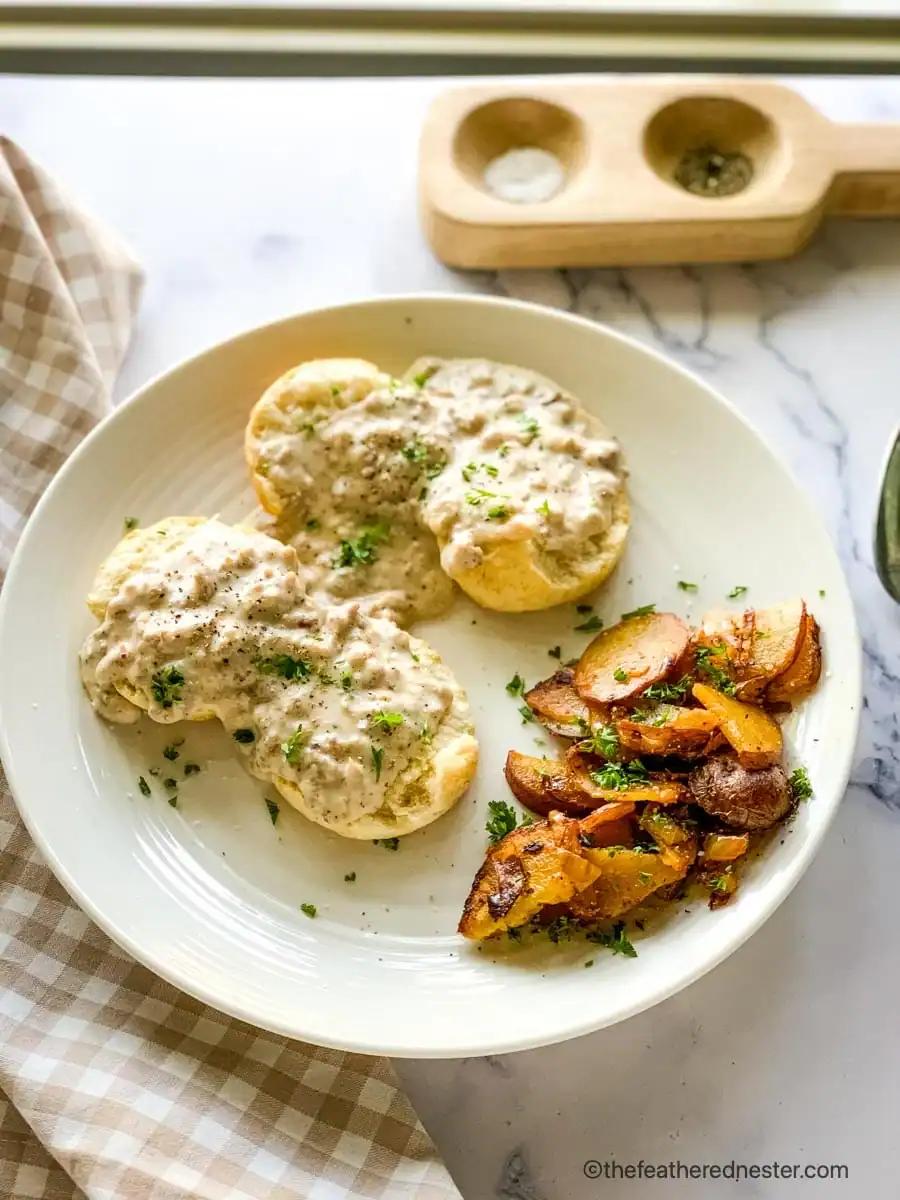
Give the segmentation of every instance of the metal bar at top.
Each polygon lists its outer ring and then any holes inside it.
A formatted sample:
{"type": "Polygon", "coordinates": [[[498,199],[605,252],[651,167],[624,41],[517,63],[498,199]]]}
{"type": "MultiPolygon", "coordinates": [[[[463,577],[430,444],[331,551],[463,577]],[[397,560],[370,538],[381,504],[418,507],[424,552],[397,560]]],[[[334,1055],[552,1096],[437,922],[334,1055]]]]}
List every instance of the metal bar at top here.
{"type": "Polygon", "coordinates": [[[867,15],[823,9],[798,16],[796,2],[776,17],[768,6],[753,14],[743,0],[721,0],[719,13],[700,12],[696,3],[681,10],[649,0],[643,12],[634,0],[601,10],[570,0],[561,0],[558,8],[526,0],[520,8],[505,0],[474,7],[474,0],[415,1],[337,0],[334,6],[318,0],[305,4],[205,3],[131,4],[108,0],[93,4],[38,3],[0,6],[0,71],[114,74],[370,76],[448,74],[456,75],[609,70],[778,72],[783,73],[895,73],[900,67],[900,0],[892,17],[883,3],[867,15]]]}

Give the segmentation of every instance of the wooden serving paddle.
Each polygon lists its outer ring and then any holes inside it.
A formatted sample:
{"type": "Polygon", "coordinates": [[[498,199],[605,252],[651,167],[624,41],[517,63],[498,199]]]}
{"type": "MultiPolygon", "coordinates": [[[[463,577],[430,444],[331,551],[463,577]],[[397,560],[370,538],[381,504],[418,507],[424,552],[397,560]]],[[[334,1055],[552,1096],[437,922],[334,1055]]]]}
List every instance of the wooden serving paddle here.
{"type": "Polygon", "coordinates": [[[468,268],[603,266],[755,260],[790,256],[808,241],[824,215],[875,217],[900,215],[900,124],[834,124],[787,87],[760,81],[726,78],[651,77],[625,80],[478,85],[449,91],[435,101],[426,119],[420,146],[420,201],[425,232],[437,256],[450,265],[468,268]],[[520,173],[530,162],[524,148],[557,172],[508,190],[519,202],[501,198],[504,166],[520,173]],[[547,186],[554,194],[541,202],[530,197],[547,186]]]}

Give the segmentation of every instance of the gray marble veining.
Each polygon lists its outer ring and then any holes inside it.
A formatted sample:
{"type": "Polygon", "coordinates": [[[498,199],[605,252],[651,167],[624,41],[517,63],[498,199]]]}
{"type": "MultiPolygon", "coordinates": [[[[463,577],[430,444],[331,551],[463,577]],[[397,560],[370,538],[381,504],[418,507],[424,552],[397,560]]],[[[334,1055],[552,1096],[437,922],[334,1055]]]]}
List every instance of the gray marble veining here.
{"type": "MultiPolygon", "coordinates": [[[[900,678],[899,613],[877,583],[869,549],[879,467],[897,418],[900,365],[900,223],[831,223],[798,260],[757,266],[461,275],[436,264],[421,239],[415,215],[415,146],[422,115],[442,82],[53,80],[2,78],[0,84],[2,131],[18,139],[131,241],[149,269],[150,282],[139,334],[121,383],[123,394],[176,359],[240,328],[301,307],[379,292],[432,289],[494,291],[582,313],[652,343],[714,382],[756,426],[793,470],[830,527],[850,577],[866,649],[866,705],[852,788],[821,853],[801,885],[762,931],[718,969],[680,995],[623,1025],[565,1045],[496,1059],[400,1063],[398,1069],[468,1200],[632,1200],[871,1196],[881,1200],[900,1195],[894,1150],[900,1056],[898,933],[894,910],[900,835],[900,733],[896,715],[900,678]],[[586,1161],[665,1162],[677,1157],[687,1162],[847,1163],[848,1182],[607,1180],[587,1177],[586,1161]]],[[[900,81],[796,81],[811,99],[838,120],[900,119],[900,81]]]]}

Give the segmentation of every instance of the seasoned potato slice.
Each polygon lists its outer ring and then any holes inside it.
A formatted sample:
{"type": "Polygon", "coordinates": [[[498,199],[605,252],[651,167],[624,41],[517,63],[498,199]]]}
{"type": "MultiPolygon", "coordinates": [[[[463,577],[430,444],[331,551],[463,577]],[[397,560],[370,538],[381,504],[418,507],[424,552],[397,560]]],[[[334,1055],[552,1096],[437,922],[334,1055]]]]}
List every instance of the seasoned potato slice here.
{"type": "Polygon", "coordinates": [[[726,834],[715,832],[705,836],[703,843],[703,857],[706,862],[731,862],[744,855],[749,847],[749,834],[726,834]]]}
{"type": "Polygon", "coordinates": [[[628,719],[616,720],[615,726],[620,746],[635,753],[662,756],[676,755],[683,758],[692,758],[707,755],[720,740],[718,722],[714,714],[704,709],[670,708],[662,724],[652,725],[628,719]]]}
{"type": "Polygon", "coordinates": [[[808,611],[805,616],[803,635],[797,656],[785,672],[777,677],[766,689],[766,699],[773,702],[783,702],[793,699],[799,694],[809,690],[817,684],[821,675],[822,658],[819,627],[814,617],[808,611]]]}
{"type": "Polygon", "coordinates": [[[798,655],[805,631],[807,611],[803,599],[797,599],[763,610],[748,610],[741,614],[714,611],[705,616],[697,640],[698,644],[724,648],[737,686],[737,696],[747,699],[758,698],[769,683],[788,670],[798,655]]]}
{"type": "Polygon", "coordinates": [[[776,764],[750,771],[729,755],[713,757],[692,773],[689,783],[694,802],[707,812],[737,829],[754,830],[769,828],[783,818],[790,809],[793,801],[787,776],[782,767],[776,764]]]}
{"type": "Polygon", "coordinates": [[[624,621],[600,633],[588,646],[575,669],[574,682],[578,694],[588,703],[605,704],[626,702],[634,699],[647,687],[670,676],[684,657],[691,640],[690,630],[676,615],[664,613],[652,613],[624,621]]]}
{"type": "Polygon", "coordinates": [[[592,845],[596,847],[615,845],[629,846],[633,843],[635,830],[634,815],[634,805],[623,801],[612,801],[596,809],[579,822],[580,845],[584,845],[584,837],[589,838],[592,845]]]}
{"type": "Polygon", "coordinates": [[[777,762],[781,755],[783,742],[780,728],[762,709],[728,696],[705,684],[698,683],[693,686],[693,695],[705,708],[715,716],[723,735],[734,749],[742,766],[751,769],[761,768],[777,762]]]}
{"type": "Polygon", "coordinates": [[[505,777],[515,797],[526,807],[532,811],[547,816],[553,811],[559,811],[570,816],[580,817],[603,802],[589,796],[580,785],[571,769],[565,762],[529,756],[515,751],[509,751],[505,767],[505,777]]]}
{"type": "Polygon", "coordinates": [[[457,931],[465,937],[479,940],[526,923],[546,906],[568,902],[577,891],[587,886],[597,877],[599,870],[580,853],[577,822],[560,816],[551,821],[540,822],[515,830],[490,849],[467,898],[457,931]]]}
{"type": "Polygon", "coordinates": [[[544,725],[553,733],[563,737],[581,737],[590,724],[590,711],[575,689],[573,669],[561,668],[550,677],[537,684],[524,695],[524,700],[544,725]]]}

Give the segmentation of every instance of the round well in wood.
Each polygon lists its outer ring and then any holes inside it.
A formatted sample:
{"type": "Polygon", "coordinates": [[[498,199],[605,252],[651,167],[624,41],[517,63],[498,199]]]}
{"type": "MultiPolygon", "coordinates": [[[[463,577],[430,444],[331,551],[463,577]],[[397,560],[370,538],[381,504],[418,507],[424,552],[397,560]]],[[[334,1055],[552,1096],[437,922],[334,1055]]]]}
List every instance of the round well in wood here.
{"type": "Polygon", "coordinates": [[[533,147],[547,151],[559,159],[567,181],[579,170],[584,150],[584,135],[580,119],[568,109],[541,99],[524,96],[502,98],[477,107],[462,120],[454,136],[453,153],[456,166],[467,179],[484,191],[484,172],[490,163],[511,149],[533,147]]]}
{"type": "MultiPolygon", "coordinates": [[[[684,185],[679,182],[679,169],[687,157],[701,151],[712,150],[727,159],[740,154],[750,163],[749,178],[733,195],[753,187],[772,173],[779,155],[780,139],[778,128],[766,114],[745,102],[727,97],[693,96],[682,98],[658,110],[645,127],[643,150],[646,160],[657,175],[669,185],[683,189],[684,185]]],[[[709,190],[704,197],[727,199],[727,194],[709,190]]]]}

